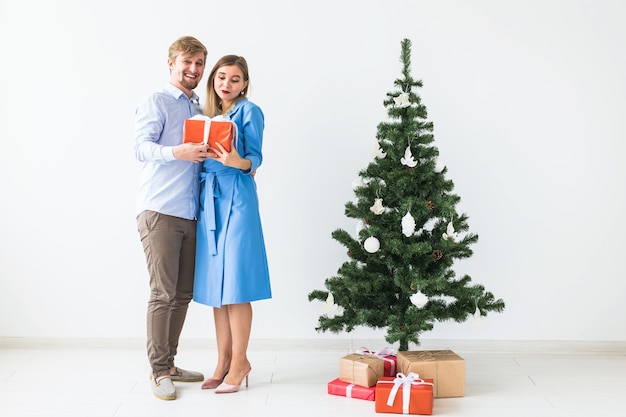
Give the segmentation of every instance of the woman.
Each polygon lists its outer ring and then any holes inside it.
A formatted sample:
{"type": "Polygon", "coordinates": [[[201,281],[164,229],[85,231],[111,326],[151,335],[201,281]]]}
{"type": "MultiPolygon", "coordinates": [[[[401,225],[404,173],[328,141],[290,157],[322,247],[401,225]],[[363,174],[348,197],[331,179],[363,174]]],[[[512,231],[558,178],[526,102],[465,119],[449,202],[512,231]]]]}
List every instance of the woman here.
{"type": "Polygon", "coordinates": [[[209,75],[204,113],[209,117],[222,116],[237,124],[238,136],[233,142],[232,150],[228,152],[219,144],[210,152],[201,172],[200,209],[198,220],[194,297],[195,301],[213,307],[218,355],[218,362],[213,375],[203,383],[202,389],[215,389],[215,393],[230,393],[238,391],[245,378],[247,384],[251,366],[246,356],[252,321],[252,301],[271,298],[269,274],[254,174],[262,162],[262,142],[265,116],[259,107],[248,100],[249,78],[247,62],[242,56],[226,55],[217,62],[209,75]]]}

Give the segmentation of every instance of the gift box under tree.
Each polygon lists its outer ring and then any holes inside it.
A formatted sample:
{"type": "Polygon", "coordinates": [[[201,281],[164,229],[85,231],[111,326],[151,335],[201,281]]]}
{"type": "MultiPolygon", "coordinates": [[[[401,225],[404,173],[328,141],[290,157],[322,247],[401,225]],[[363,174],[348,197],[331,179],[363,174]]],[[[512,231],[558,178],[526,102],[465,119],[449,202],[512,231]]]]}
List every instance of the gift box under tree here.
{"type": "Polygon", "coordinates": [[[375,405],[375,412],[380,413],[413,414],[424,415],[431,415],[433,410],[434,400],[432,379],[421,379],[416,373],[409,373],[407,376],[402,373],[398,373],[396,377],[381,377],[376,384],[375,405]]]}
{"type": "Polygon", "coordinates": [[[395,377],[397,373],[397,352],[391,347],[386,347],[378,351],[371,350],[366,347],[362,347],[357,349],[355,353],[363,355],[369,355],[377,357],[383,360],[384,362],[383,376],[390,377],[395,377]]]}
{"type": "Polygon", "coordinates": [[[375,399],[375,387],[370,387],[368,388],[354,384],[351,384],[343,382],[338,378],[336,378],[328,383],[328,393],[332,395],[344,396],[344,397],[361,399],[365,400],[374,401],[375,399]]]}
{"type": "Polygon", "coordinates": [[[375,386],[378,379],[384,375],[384,361],[380,358],[370,355],[363,355],[354,353],[345,356],[340,359],[340,368],[339,377],[340,381],[351,384],[355,384],[367,388],[375,386]]]}
{"type": "Polygon", "coordinates": [[[398,370],[406,375],[410,373],[418,374],[420,378],[429,379],[434,379],[434,398],[459,397],[464,396],[465,384],[465,360],[451,350],[426,350],[422,351],[398,351],[398,370]]]}

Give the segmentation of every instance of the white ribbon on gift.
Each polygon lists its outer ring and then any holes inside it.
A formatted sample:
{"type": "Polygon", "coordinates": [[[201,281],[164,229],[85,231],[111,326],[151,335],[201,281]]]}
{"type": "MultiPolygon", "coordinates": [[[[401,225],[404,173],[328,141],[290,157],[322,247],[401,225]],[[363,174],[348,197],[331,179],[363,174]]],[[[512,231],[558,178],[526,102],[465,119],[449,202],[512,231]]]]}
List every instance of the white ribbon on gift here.
{"type": "Polygon", "coordinates": [[[346,397],[351,398],[352,396],[352,388],[356,385],[354,384],[349,384],[346,388],[346,397]]]}
{"type": "Polygon", "coordinates": [[[396,352],[393,348],[388,346],[377,352],[371,350],[365,347],[362,347],[356,350],[356,353],[364,355],[376,356],[385,361],[390,363],[390,373],[391,375],[395,374],[395,369],[396,363],[391,359],[385,357],[388,356],[397,356],[396,352]]]}
{"type": "Polygon", "coordinates": [[[202,114],[199,114],[192,117],[191,116],[191,120],[200,120],[204,121],[203,140],[203,144],[206,145],[208,141],[212,121],[227,121],[231,122],[234,126],[235,130],[235,144],[237,143],[238,137],[238,129],[237,124],[227,119],[221,115],[216,116],[212,118],[202,114]]]}
{"type": "MultiPolygon", "coordinates": [[[[420,379],[418,373],[411,372],[406,376],[402,373],[398,373],[395,379],[391,381],[394,385],[391,390],[387,401],[387,405],[392,407],[398,390],[402,387],[403,400],[402,405],[403,414],[409,414],[410,393],[412,385],[429,385],[434,386],[434,384],[420,379]]],[[[379,381],[383,383],[388,381],[379,381]]]]}
{"type": "Polygon", "coordinates": [[[210,130],[211,118],[205,115],[201,114],[197,114],[190,118],[192,120],[199,120],[204,121],[203,140],[203,144],[206,145],[208,138],[210,130]]]}

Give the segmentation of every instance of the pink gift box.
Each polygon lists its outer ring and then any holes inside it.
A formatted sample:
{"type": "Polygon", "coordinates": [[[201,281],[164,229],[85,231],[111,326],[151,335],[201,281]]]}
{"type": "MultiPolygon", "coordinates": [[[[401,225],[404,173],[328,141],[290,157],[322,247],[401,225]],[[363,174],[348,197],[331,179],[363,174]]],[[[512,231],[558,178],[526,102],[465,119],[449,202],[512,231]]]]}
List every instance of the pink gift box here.
{"type": "Polygon", "coordinates": [[[375,401],[375,394],[376,386],[368,388],[353,384],[342,382],[338,377],[328,383],[328,394],[342,396],[350,398],[355,398],[372,401],[375,401]]]}

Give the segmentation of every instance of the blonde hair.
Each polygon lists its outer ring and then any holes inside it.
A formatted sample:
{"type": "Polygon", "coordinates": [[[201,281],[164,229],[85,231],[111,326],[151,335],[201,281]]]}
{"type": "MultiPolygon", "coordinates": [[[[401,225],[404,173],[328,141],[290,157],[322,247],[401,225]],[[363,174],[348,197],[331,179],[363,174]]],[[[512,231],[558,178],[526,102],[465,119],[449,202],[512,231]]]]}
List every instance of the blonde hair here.
{"type": "Polygon", "coordinates": [[[175,61],[177,56],[181,55],[185,57],[197,55],[195,54],[199,53],[203,53],[205,62],[208,53],[206,48],[200,41],[195,38],[191,36],[183,36],[174,41],[169,47],[168,56],[172,61],[175,61]]]}
{"type": "Polygon", "coordinates": [[[225,55],[217,61],[210,73],[208,78],[206,100],[204,110],[204,114],[211,117],[228,112],[229,108],[222,108],[222,103],[214,88],[214,79],[218,69],[225,66],[236,66],[242,71],[243,79],[246,83],[246,87],[242,91],[240,95],[234,100],[233,105],[240,99],[247,97],[250,86],[249,79],[249,74],[247,62],[244,57],[235,55],[225,55]]]}

